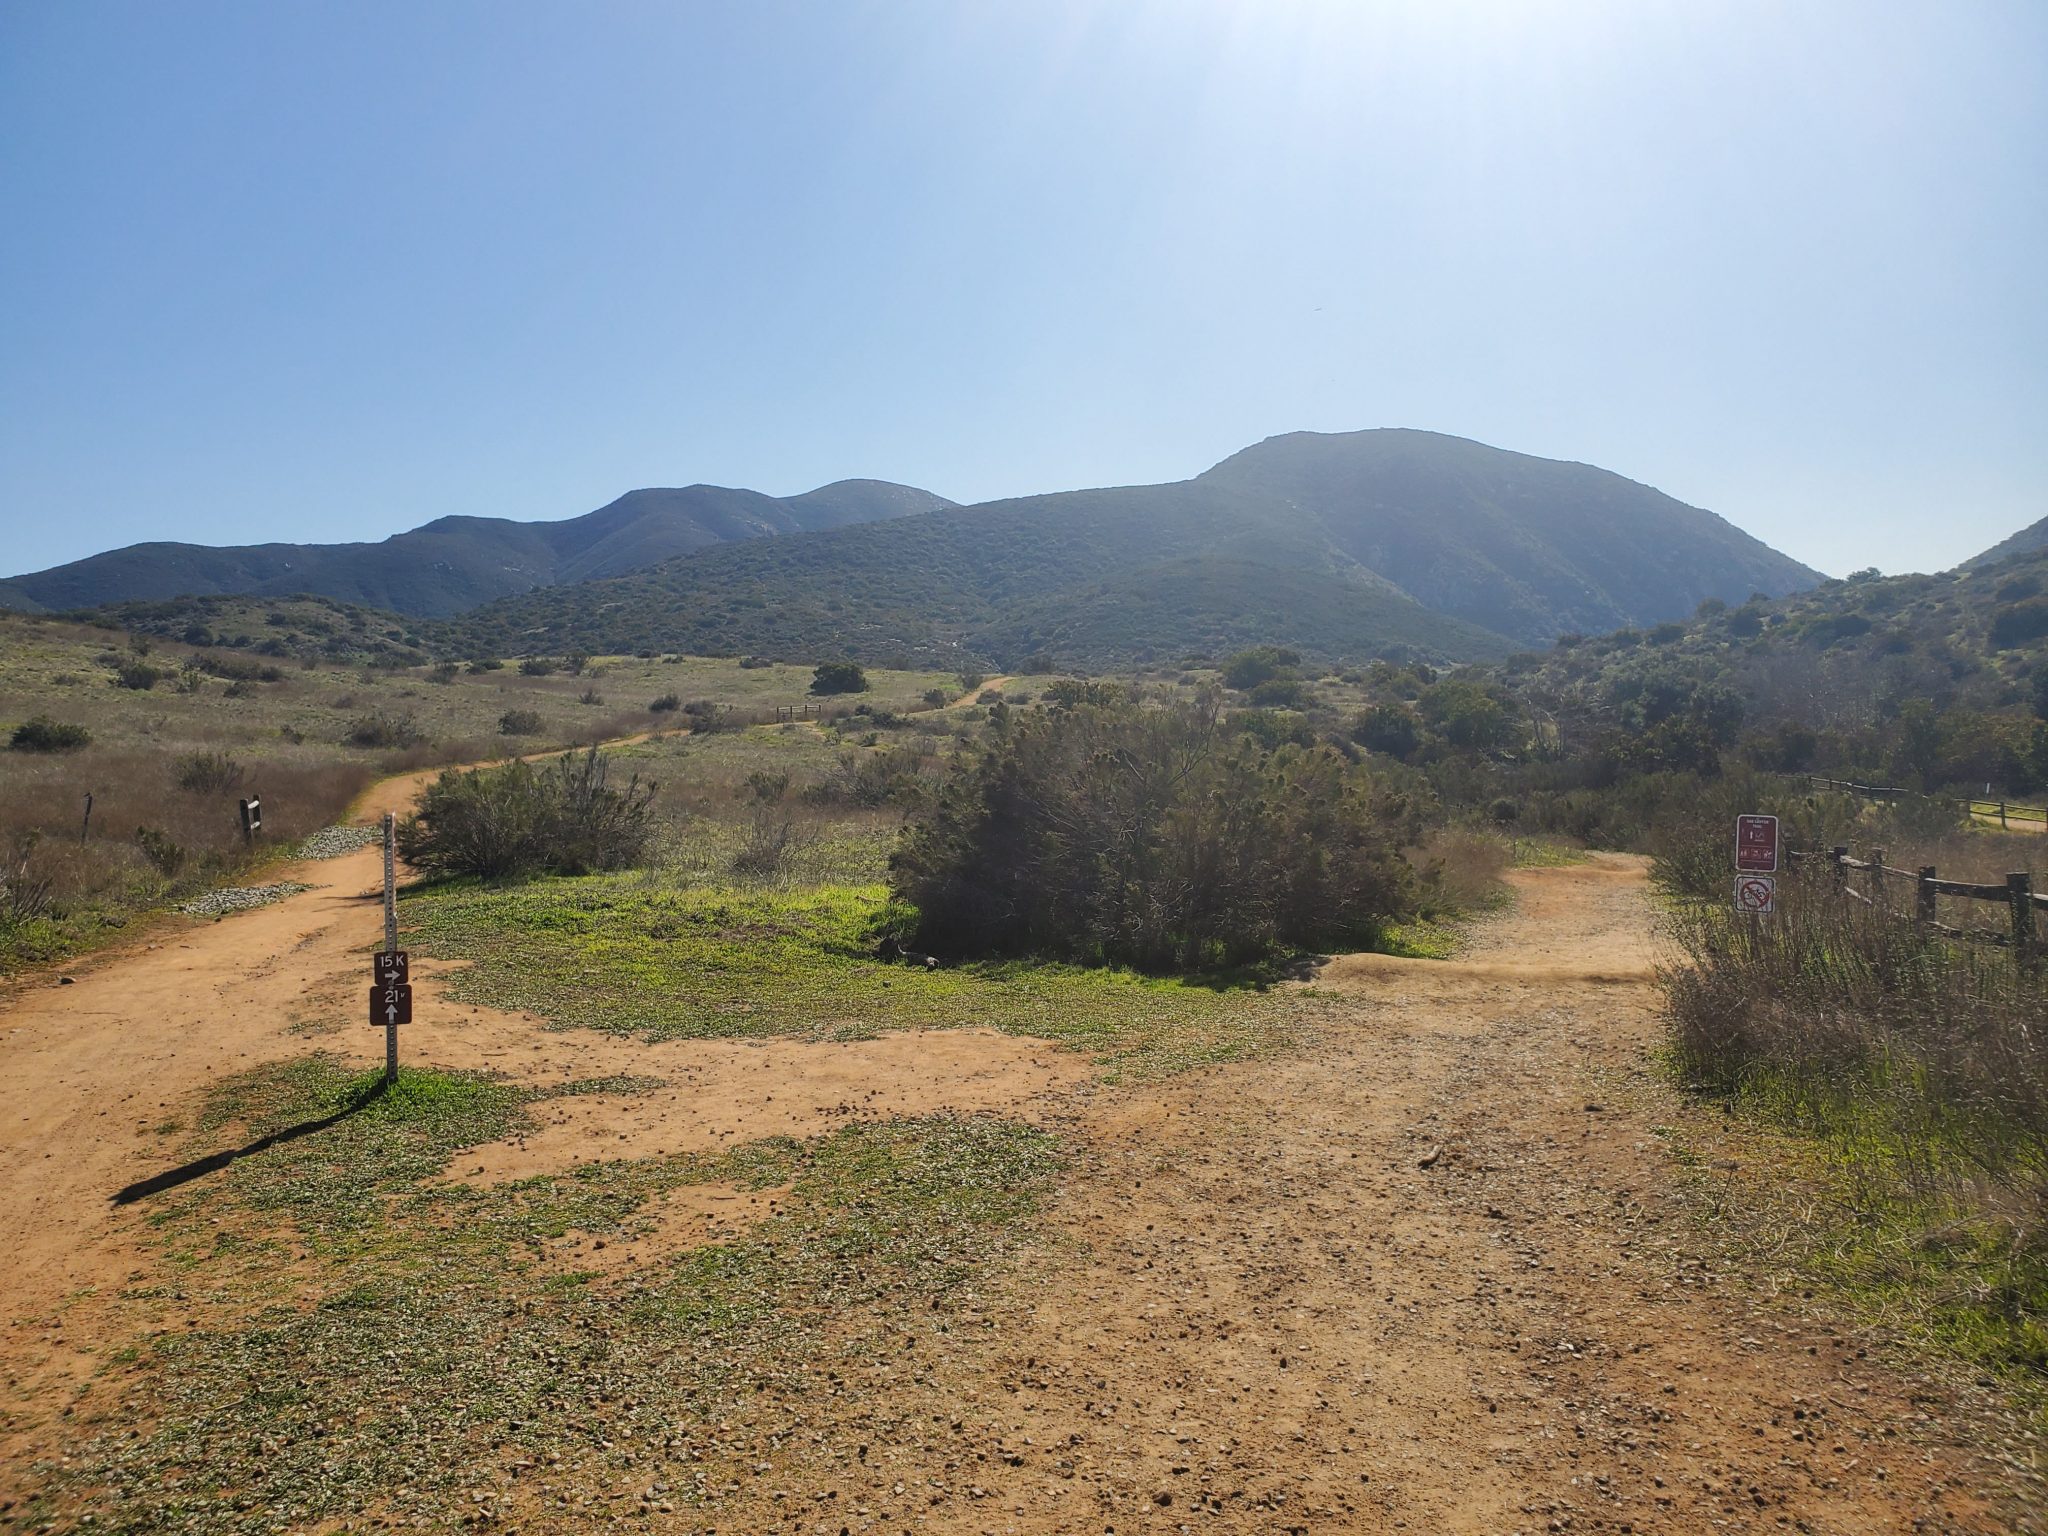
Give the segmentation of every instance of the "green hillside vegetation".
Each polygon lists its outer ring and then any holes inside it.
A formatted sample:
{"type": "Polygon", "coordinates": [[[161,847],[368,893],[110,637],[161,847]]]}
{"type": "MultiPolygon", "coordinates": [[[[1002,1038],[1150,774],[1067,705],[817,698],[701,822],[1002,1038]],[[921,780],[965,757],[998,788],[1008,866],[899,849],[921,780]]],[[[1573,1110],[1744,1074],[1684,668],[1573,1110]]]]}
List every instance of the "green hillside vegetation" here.
{"type": "Polygon", "coordinates": [[[273,599],[241,595],[211,595],[119,603],[64,616],[111,631],[146,635],[155,640],[250,653],[283,660],[411,666],[446,655],[453,636],[440,621],[409,617],[317,595],[299,593],[273,599]]]}
{"type": "Polygon", "coordinates": [[[1513,657],[1498,675],[1563,734],[1556,748],[1585,764],[1611,757],[1643,769],[1708,767],[1720,749],[1740,744],[1747,762],[1778,771],[1826,770],[1838,776],[1928,790],[1949,786],[2038,794],[2048,783],[2048,550],[1944,574],[1885,577],[1867,571],[1785,599],[1706,607],[1689,623],[1625,630],[1600,638],[1565,637],[1549,654],[1513,657]]]}
{"type": "Polygon", "coordinates": [[[1995,565],[2014,556],[2048,549],[2048,518],[2044,518],[2020,530],[1994,546],[1965,562],[1959,569],[1971,569],[1995,565]]]}
{"type": "Polygon", "coordinates": [[[1757,589],[1775,595],[1813,585],[1821,577],[1715,515],[1598,467],[1515,453],[1440,433],[1389,430],[1340,434],[1295,433],[1266,440],[1221,462],[1197,481],[1262,504],[1289,508],[1343,556],[1381,575],[1425,606],[1529,643],[1572,629],[1605,629],[1682,617],[1707,598],[1735,599],[1757,589]]]}
{"type": "Polygon", "coordinates": [[[885,482],[852,479],[788,499],[716,486],[636,490],[587,515],[556,522],[525,523],[489,517],[449,516],[377,543],[321,545],[279,543],[217,548],[178,543],[142,543],[11,580],[0,602],[23,611],[67,611],[114,603],[213,594],[318,594],[346,603],[428,617],[462,612],[488,600],[540,586],[616,575],[721,542],[813,531],[951,506],[942,496],[885,482]]]}
{"type": "Polygon", "coordinates": [[[1357,660],[1384,653],[1463,661],[1502,654],[1509,636],[1546,639],[1570,624],[1654,621],[1688,613],[1703,599],[1793,590],[1819,578],[1711,515],[1601,470],[1531,458],[1436,434],[1390,431],[1272,439],[1185,483],[1073,492],[996,502],[803,537],[713,548],[597,587],[546,589],[486,606],[456,626],[471,648],[689,649],[793,657],[840,649],[859,659],[1004,667],[1048,649],[1061,663],[1099,669],[1261,641],[1289,644],[1320,658],[1357,660]]]}

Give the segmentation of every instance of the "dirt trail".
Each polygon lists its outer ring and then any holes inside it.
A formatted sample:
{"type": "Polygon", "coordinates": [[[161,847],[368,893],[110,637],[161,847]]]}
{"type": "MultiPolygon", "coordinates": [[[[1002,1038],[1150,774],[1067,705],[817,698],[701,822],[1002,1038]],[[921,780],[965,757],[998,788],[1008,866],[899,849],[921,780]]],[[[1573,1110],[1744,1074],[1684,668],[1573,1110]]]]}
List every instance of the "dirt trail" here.
{"type": "MultiPolygon", "coordinates": [[[[110,1196],[176,1162],[176,1123],[213,1082],[257,1065],[322,1049],[367,1067],[382,1062],[382,1032],[365,1024],[369,952],[381,941],[381,851],[373,846],[336,859],[287,866],[275,875],[314,887],[285,901],[211,922],[164,922],[136,947],[104,953],[72,968],[68,985],[51,972],[19,987],[0,1011],[9,1101],[0,1132],[0,1356],[13,1397],[23,1400],[92,1366],[94,1298],[104,1300],[135,1274],[143,1252],[110,1196]]],[[[713,1040],[651,1046],[592,1031],[546,1032],[540,1019],[448,1003],[436,981],[449,967],[422,964],[417,1023],[400,1032],[407,1064],[494,1069],[527,1084],[631,1074],[661,1076],[676,1085],[633,1101],[640,1119],[621,1128],[618,1100],[593,1094],[542,1106],[539,1134],[477,1153],[464,1167],[502,1178],[605,1156],[711,1149],[771,1133],[819,1134],[849,1120],[944,1109],[1033,1114],[1043,1096],[1089,1078],[1086,1061],[1041,1043],[988,1032],[906,1034],[849,1043],[713,1040]]],[[[355,807],[358,820],[407,809],[438,768],[381,781],[355,807]]]]}
{"type": "Polygon", "coordinates": [[[1000,690],[1012,681],[1012,676],[1007,674],[987,678],[972,689],[967,690],[951,701],[947,708],[958,708],[975,704],[983,693],[990,689],[1000,690]]]}
{"type": "MultiPolygon", "coordinates": [[[[1518,872],[1519,906],[1473,944],[1470,962],[1332,963],[1322,987],[1343,1000],[1319,1044],[1291,1058],[1226,1067],[1129,1093],[1069,1127],[1084,1152],[1052,1218],[1052,1260],[944,1359],[923,1392],[867,1404],[824,1436],[842,1455],[776,1467],[777,1487],[835,1489],[837,1511],[873,1517],[851,1529],[980,1532],[1889,1532],[2003,1529],[1965,1492],[1985,1479],[1941,1439],[1935,1411],[1834,1327],[1758,1307],[1696,1243],[1652,1117],[1666,1092],[1642,1066],[1656,1029],[1646,882],[1638,861],[1605,857],[1582,867],[1518,872]],[[874,1448],[856,1470],[842,1456],[853,1441],[874,1448]]],[[[766,1528],[775,1507],[739,1505],[736,1529],[766,1528]]]]}
{"type": "MultiPolygon", "coordinates": [[[[1648,899],[1639,862],[1605,857],[1584,866],[1517,872],[1518,904],[1451,963],[1346,956],[1319,976],[1326,1014],[1306,1049],[1135,1088],[1093,1089],[1079,1056],[980,1031],[832,1045],[717,1041],[648,1046],[440,1002],[433,967],[407,1059],[497,1069],[537,1082],[631,1071],[668,1080],[651,1095],[545,1101],[537,1133],[463,1155],[448,1176],[492,1180],[587,1157],[834,1126],[845,1117],[984,1107],[1053,1120],[1075,1151],[1037,1259],[945,1336],[913,1385],[789,1404],[759,1403],[760,1475],[683,1529],[965,1532],[1892,1532],[2002,1529],[1971,1498],[1984,1473],[1941,1440],[1940,1405],[1862,1357],[1855,1339],[1822,1321],[1758,1305],[1696,1240],[1658,1124],[1672,1102],[1643,1062],[1657,1031],[1648,899]]],[[[91,1361],[93,1308],[54,1309],[83,1285],[116,1286],[132,1266],[108,1193],[168,1161],[155,1125],[219,1075],[317,1044],[372,1061],[381,1037],[367,1027],[310,1041],[290,1033],[293,1000],[332,995],[353,1019],[363,953],[377,935],[373,852],[295,871],[325,888],[110,960],[70,987],[32,990],[0,1018],[19,1118],[0,1128],[0,1240],[11,1254],[0,1301],[8,1379],[22,1396],[91,1361]]],[[[759,1219],[773,1201],[713,1186],[676,1203],[649,1244],[687,1244],[759,1219]]],[[[396,780],[367,809],[408,797],[396,780]]]]}

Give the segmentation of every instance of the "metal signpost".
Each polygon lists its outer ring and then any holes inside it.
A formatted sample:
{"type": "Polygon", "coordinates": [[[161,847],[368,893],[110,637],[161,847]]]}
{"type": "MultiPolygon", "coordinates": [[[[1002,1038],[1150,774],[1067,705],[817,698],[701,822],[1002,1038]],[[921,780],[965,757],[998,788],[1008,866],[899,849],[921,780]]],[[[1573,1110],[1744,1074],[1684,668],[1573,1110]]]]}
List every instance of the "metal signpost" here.
{"type": "Polygon", "coordinates": [[[372,1026],[382,1025],[386,1032],[385,1085],[395,1085],[398,1077],[398,1026],[412,1021],[412,989],[409,983],[409,955],[397,948],[397,927],[395,898],[395,816],[386,812],[383,825],[383,886],[385,931],[383,951],[373,958],[373,982],[369,999],[369,1021],[372,1026]]]}

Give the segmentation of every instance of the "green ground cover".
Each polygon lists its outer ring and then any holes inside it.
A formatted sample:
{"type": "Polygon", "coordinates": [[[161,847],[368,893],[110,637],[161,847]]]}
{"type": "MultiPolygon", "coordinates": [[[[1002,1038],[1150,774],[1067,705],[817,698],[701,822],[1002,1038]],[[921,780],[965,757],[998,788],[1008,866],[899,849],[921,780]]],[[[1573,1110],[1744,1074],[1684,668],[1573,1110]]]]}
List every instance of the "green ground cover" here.
{"type": "Polygon", "coordinates": [[[525,1112],[521,1092],[483,1077],[409,1070],[391,1093],[318,1057],[257,1070],[215,1090],[185,1147],[194,1157],[260,1135],[280,1138],[194,1184],[152,1198],[149,1210],[170,1278],[130,1297],[174,1299],[188,1326],[160,1331],[116,1360],[76,1408],[92,1436],[67,1463],[33,1469],[41,1489],[16,1515],[90,1514],[102,1530],[249,1533],[368,1516],[451,1529],[516,1496],[528,1513],[598,1509],[638,1513],[715,1502],[741,1451],[722,1419],[758,1400],[820,1389],[828,1366],[904,1352],[920,1336],[948,1330],[954,1313],[1019,1252],[1059,1162],[1047,1133],[991,1117],[937,1117],[849,1127],[819,1141],[764,1140],[718,1156],[619,1161],[482,1189],[434,1180],[459,1148],[515,1129],[525,1112]],[[713,1180],[780,1192],[778,1210],[743,1236],[607,1273],[564,1268],[551,1241],[569,1233],[628,1243],[669,1191],[713,1180]]]}
{"type": "Polygon", "coordinates": [[[1252,1054],[1293,1036],[1302,1008],[1286,995],[1060,965],[1017,963],[950,966],[933,970],[875,959],[876,941],[904,921],[880,883],[776,887],[693,885],[672,877],[627,874],[541,880],[512,889],[457,883],[426,890],[406,903],[407,943],[425,955],[471,962],[450,983],[458,999],[537,1013],[563,1028],[588,1027],[652,1040],[776,1035],[848,1040],[906,1028],[990,1027],[1086,1051],[1113,1075],[1149,1076],[1252,1054]]]}

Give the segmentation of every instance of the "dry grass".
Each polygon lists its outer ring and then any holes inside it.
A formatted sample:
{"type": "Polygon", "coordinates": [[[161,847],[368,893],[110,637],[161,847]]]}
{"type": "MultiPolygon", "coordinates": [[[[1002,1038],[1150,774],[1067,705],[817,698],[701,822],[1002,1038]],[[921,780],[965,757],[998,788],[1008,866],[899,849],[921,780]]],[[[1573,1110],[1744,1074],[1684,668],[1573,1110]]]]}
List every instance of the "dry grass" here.
{"type": "Polygon", "coordinates": [[[117,686],[118,671],[139,655],[121,633],[62,621],[0,614],[0,742],[22,721],[40,714],[88,729],[91,746],[60,754],[0,751],[0,971],[88,948],[142,913],[245,874],[272,848],[340,819],[368,782],[386,775],[624,737],[684,725],[742,750],[707,758],[708,773],[673,772],[663,744],[649,743],[643,771],[670,784],[663,810],[673,821],[709,813],[736,825],[746,820],[748,771],[789,760],[793,795],[841,770],[841,745],[829,725],[863,707],[893,713],[919,708],[924,692],[951,681],[935,673],[871,671],[871,693],[827,705],[828,729],[811,723],[758,734],[785,739],[796,751],[765,749],[746,727],[808,700],[809,668],[741,666],[736,659],[599,657],[575,671],[523,676],[516,665],[480,671],[442,666],[395,670],[275,659],[156,640],[143,660],[163,678],[148,690],[117,686]],[[351,740],[360,721],[381,718],[412,721],[421,739],[399,749],[351,740]],[[253,791],[264,801],[265,843],[250,851],[241,844],[236,801],[253,791]],[[209,771],[204,792],[179,788],[188,766],[199,758],[232,762],[240,778],[209,771]],[[500,721],[513,712],[538,717],[538,730],[513,740],[500,734],[500,721]],[[685,712],[657,716],[644,704],[669,691],[689,702],[685,712]],[[80,838],[86,794],[94,796],[90,829],[80,838]]]}
{"type": "MultiPolygon", "coordinates": [[[[1839,894],[1826,865],[1813,862],[1780,877],[1775,917],[1741,920],[1714,898],[1675,892],[1670,924],[1683,960],[1666,975],[1677,1063],[1692,1084],[1812,1135],[1826,1148],[1843,1192],[1844,1223],[1820,1243],[1826,1266],[1980,1363],[2048,1380],[2048,969],[2018,962],[2010,949],[1954,942],[1914,921],[1909,885],[1898,881],[1899,900],[1867,904],[1839,894]]],[[[1959,845],[1888,851],[1887,862],[1947,863],[1962,878],[1982,877],[2008,853],[1959,845]]],[[[1987,905],[1970,920],[1976,926],[2002,918],[2002,908],[1987,905]]]]}

